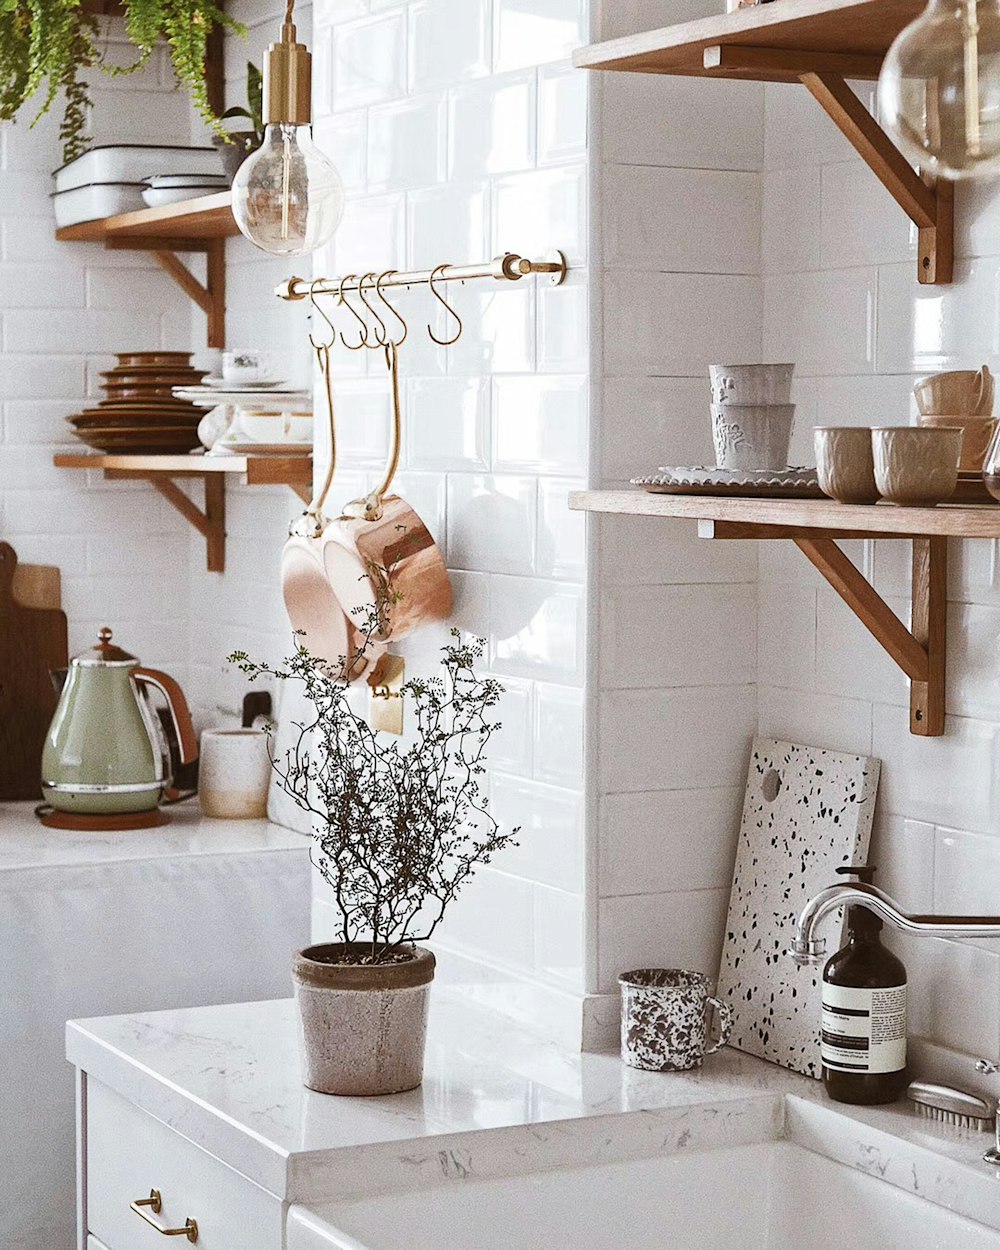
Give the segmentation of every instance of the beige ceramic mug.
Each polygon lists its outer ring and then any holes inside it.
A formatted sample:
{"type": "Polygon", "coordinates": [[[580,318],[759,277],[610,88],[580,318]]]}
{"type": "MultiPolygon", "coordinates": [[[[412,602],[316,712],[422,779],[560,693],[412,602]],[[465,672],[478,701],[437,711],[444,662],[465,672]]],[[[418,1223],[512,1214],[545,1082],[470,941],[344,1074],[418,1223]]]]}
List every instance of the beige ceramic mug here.
{"type": "Polygon", "coordinates": [[[271,769],[267,732],[262,729],[244,728],[240,729],[209,729],[202,732],[199,774],[199,799],[203,814],[210,817],[236,819],[260,818],[266,816],[271,769]]]}
{"type": "Polygon", "coordinates": [[[963,432],[962,452],[959,467],[961,473],[982,473],[985,458],[998,423],[990,417],[971,415],[950,416],[946,415],[920,415],[919,426],[929,428],[960,428],[963,432]]]}
{"type": "Polygon", "coordinates": [[[984,365],[978,370],[968,370],[944,372],[929,376],[915,384],[914,393],[919,413],[923,415],[938,415],[955,414],[992,416],[994,402],[994,379],[988,367],[984,365]]]}
{"type": "Polygon", "coordinates": [[[877,501],[879,494],[875,479],[871,430],[866,427],[816,427],[814,431],[814,443],[819,484],[823,493],[840,502],[858,504],[871,504],[877,501]]]}

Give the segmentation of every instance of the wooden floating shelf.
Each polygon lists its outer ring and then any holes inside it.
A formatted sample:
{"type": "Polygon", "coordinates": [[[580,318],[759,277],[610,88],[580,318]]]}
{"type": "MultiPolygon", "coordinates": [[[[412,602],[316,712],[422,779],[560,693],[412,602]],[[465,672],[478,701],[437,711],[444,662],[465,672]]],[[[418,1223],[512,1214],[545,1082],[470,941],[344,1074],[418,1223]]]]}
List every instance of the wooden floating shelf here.
{"type": "Polygon", "coordinates": [[[311,497],[312,457],[151,455],[62,453],[53,456],[56,467],[103,471],[104,478],[116,480],[147,480],[205,538],[207,569],[213,572],[223,572],[225,567],[225,482],[227,477],[240,476],[250,485],[287,485],[306,503],[311,497]],[[200,510],[176,484],[176,479],[202,478],[204,487],[204,508],[200,510]]]}
{"type": "Polygon", "coordinates": [[[207,315],[207,346],[222,348],[225,344],[225,240],[240,233],[231,210],[231,198],[228,192],[75,224],[56,230],[56,240],[68,242],[99,242],[109,249],[150,251],[164,270],[207,315]],[[200,283],[179,258],[178,253],[205,253],[207,260],[207,284],[200,283]]]}
{"type": "Polygon", "coordinates": [[[925,285],[951,283],[953,272],[953,184],[919,176],[846,83],[845,78],[876,79],[890,43],[925,7],[921,0],[777,0],[771,3],[604,42],[577,51],[573,61],[580,68],[768,82],[802,82],[918,227],[918,281],[925,285]]]}
{"type": "Polygon", "coordinates": [[[794,542],[907,676],[911,687],[910,732],[923,736],[940,736],[944,731],[948,537],[1000,539],[1000,507],[988,505],[902,508],[891,505],[843,505],[827,500],[797,500],[680,496],[634,491],[584,491],[570,493],[570,509],[601,514],[685,519],[697,522],[699,537],[711,539],[789,539],[794,542]],[[912,543],[911,622],[907,628],[836,543],[838,539],[909,539],[912,543]]]}

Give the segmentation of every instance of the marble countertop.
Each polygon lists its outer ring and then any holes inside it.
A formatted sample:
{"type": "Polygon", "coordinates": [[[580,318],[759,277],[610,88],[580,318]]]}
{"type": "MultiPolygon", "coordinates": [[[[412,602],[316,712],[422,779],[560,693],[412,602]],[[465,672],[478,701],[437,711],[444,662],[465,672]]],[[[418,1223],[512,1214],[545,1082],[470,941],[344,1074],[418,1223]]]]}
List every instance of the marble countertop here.
{"type": "Polygon", "coordinates": [[[41,825],[34,815],[34,802],[0,802],[0,873],[40,868],[66,868],[105,864],[127,860],[294,850],[306,848],[310,841],[302,835],[263,819],[241,820],[203,818],[196,798],[167,808],[171,823],[156,829],[125,831],[80,832],[54,829],[41,825]]]}
{"type": "Polygon", "coordinates": [[[412,1092],[375,1099],[330,1097],[305,1089],[301,1083],[295,1004],[288,1000],[73,1021],[67,1027],[67,1056],[77,1066],[282,1199],[315,1207],[329,1201],[469,1178],[525,1174],[542,1168],[650,1157],[674,1150],[743,1144],[788,1136],[803,1145],[980,1220],[1000,1228],[1000,1172],[980,1161],[990,1135],[961,1132],[917,1118],[905,1102],[885,1108],[852,1108],[829,1103],[821,1084],[728,1049],[708,1060],[700,1071],[680,1074],[644,1073],[625,1067],[616,1054],[581,1054],[473,1006],[454,992],[437,986],[433,995],[424,1085],[412,1092]]]}

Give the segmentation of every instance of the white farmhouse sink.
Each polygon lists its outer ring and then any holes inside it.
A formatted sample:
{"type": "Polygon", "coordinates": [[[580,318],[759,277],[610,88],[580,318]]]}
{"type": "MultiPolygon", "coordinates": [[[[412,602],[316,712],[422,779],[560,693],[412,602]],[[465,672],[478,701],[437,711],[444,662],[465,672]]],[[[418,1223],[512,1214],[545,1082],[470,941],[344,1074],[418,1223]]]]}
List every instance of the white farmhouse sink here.
{"type": "Polygon", "coordinates": [[[999,1250],[1000,1233],[862,1172],[783,1140],[730,1148],[676,1153],[653,1159],[535,1173],[527,1176],[437,1186],[414,1193],[329,1204],[311,1211],[293,1210],[289,1228],[288,1250],[471,1250],[702,1250],[715,1245],[740,1250],[970,1250],[999,1250]]]}

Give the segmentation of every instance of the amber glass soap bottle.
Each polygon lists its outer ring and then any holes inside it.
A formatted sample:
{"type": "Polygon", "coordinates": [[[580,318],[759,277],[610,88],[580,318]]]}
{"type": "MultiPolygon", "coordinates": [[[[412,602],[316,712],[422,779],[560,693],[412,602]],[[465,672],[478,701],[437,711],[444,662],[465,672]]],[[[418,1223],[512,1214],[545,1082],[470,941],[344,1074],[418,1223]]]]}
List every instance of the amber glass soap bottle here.
{"type": "MultiPolygon", "coordinates": [[[[827,961],[823,974],[822,997],[822,1072],[826,1091],[834,1101],[862,1105],[876,1105],[895,1101],[906,1088],[906,1004],[907,982],[904,964],[883,946],[879,936],[884,923],[867,908],[855,906],[847,908],[847,944],[827,961]]],[[[866,865],[840,868],[838,872],[851,875],[864,882],[872,883],[875,869],[866,865]]]]}

